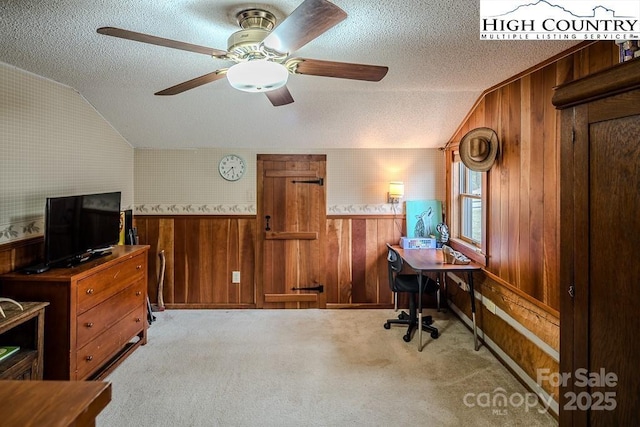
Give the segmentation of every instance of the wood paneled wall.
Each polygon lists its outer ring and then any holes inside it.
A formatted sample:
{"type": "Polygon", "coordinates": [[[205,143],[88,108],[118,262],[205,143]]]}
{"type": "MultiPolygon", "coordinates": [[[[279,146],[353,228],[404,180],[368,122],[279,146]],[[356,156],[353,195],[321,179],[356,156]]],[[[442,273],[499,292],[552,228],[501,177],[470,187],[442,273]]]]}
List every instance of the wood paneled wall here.
{"type": "MultiPolygon", "coordinates": [[[[485,126],[494,129],[500,138],[501,148],[497,163],[488,173],[488,257],[487,270],[508,285],[534,298],[555,310],[559,310],[559,267],[558,263],[559,217],[559,113],[551,103],[554,87],[561,84],[606,68],[618,62],[618,48],[613,42],[598,42],[587,46],[573,54],[556,58],[534,70],[529,71],[485,92],[449,143],[447,159],[452,159],[451,152],[456,149],[462,137],[472,129],[485,126]]],[[[451,213],[451,200],[447,200],[447,211],[451,213]]],[[[450,178],[451,164],[448,160],[447,173],[450,178]]]]}
{"type": "MultiPolygon", "coordinates": [[[[149,298],[156,303],[160,265],[159,251],[164,250],[166,261],[163,298],[167,308],[255,308],[255,258],[256,216],[135,216],[134,221],[141,243],[149,245],[149,298]],[[241,284],[231,284],[232,271],[241,271],[241,284]]],[[[329,217],[326,224],[327,240],[326,260],[327,282],[325,286],[329,308],[366,307],[392,307],[393,302],[388,283],[386,256],[386,243],[397,243],[405,226],[404,216],[342,216],[329,217]]],[[[0,274],[16,270],[41,260],[43,247],[43,237],[0,245],[0,274]]],[[[402,306],[407,301],[400,300],[402,306]]]]}
{"type": "MultiPolygon", "coordinates": [[[[163,299],[168,308],[223,308],[254,307],[256,219],[252,216],[243,217],[235,216],[136,216],[134,220],[142,244],[151,245],[149,264],[150,289],[149,294],[152,302],[157,301],[157,280],[159,268],[158,252],[164,249],[166,260],[163,299]],[[240,285],[231,283],[231,271],[241,271],[241,281],[240,285]]],[[[325,285],[328,307],[392,307],[392,295],[388,285],[385,243],[398,243],[404,224],[404,218],[388,216],[370,216],[351,217],[347,216],[330,217],[326,223],[327,237],[326,263],[327,281],[325,285]]]]}
{"type": "Polygon", "coordinates": [[[11,272],[42,261],[44,254],[44,238],[41,236],[33,238],[12,242],[7,244],[0,245],[0,274],[11,272]]]}
{"type": "Polygon", "coordinates": [[[135,216],[134,223],[137,228],[140,243],[150,245],[149,258],[149,296],[152,302],[157,301],[157,286],[160,267],[159,252],[164,251],[166,262],[163,298],[167,308],[176,308],[255,307],[254,287],[255,265],[255,216],[174,216],[170,217],[152,216],[135,216]],[[241,271],[241,279],[239,284],[232,283],[232,271],[241,271]]]}
{"type": "Polygon", "coordinates": [[[365,216],[356,217],[344,216],[334,216],[327,219],[327,249],[326,253],[327,283],[327,307],[331,308],[360,306],[367,307],[392,307],[393,300],[388,281],[387,252],[386,243],[397,244],[404,228],[404,218],[365,216]]]}

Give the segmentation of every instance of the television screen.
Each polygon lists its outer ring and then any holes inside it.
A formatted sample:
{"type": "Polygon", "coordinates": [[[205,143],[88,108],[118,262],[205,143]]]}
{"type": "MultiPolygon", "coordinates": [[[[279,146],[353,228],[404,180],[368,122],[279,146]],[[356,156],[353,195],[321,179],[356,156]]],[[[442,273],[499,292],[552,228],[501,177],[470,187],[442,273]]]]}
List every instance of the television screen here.
{"type": "Polygon", "coordinates": [[[50,265],[60,263],[108,246],[117,243],[119,239],[119,232],[121,193],[117,192],[61,197],[47,198],[45,213],[45,264],[50,265]]]}

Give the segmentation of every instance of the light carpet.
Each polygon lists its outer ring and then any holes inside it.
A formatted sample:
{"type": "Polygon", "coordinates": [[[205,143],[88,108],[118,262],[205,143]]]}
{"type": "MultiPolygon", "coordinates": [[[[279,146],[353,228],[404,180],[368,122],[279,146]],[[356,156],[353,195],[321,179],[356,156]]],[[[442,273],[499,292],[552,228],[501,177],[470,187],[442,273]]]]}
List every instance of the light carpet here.
{"type": "Polygon", "coordinates": [[[404,327],[394,326],[389,330],[382,328],[385,320],[398,315],[391,310],[310,310],[169,310],[160,313],[148,332],[148,344],[139,348],[106,379],[112,383],[112,401],[97,418],[97,426],[380,426],[405,425],[436,426],[556,426],[556,422],[539,403],[530,408],[523,400],[531,401],[530,393],[484,347],[474,352],[472,334],[453,314],[431,312],[442,336],[435,340],[423,333],[424,349],[417,351],[417,334],[409,344],[403,341],[404,327]],[[507,406],[498,406],[504,400],[492,399],[500,393],[507,397],[507,406]]]}

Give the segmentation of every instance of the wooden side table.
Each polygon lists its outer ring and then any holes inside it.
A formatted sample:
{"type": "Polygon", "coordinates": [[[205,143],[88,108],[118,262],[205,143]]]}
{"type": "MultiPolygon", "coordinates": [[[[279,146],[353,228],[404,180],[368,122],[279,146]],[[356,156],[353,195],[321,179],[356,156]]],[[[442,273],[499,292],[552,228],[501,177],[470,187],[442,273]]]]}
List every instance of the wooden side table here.
{"type": "Polygon", "coordinates": [[[21,304],[24,310],[10,303],[2,302],[2,308],[7,318],[0,316],[0,345],[7,346],[20,346],[20,351],[0,362],[0,380],[41,380],[43,376],[43,355],[44,319],[45,307],[50,304],[46,302],[25,302],[21,304]]]}
{"type": "Polygon", "coordinates": [[[2,381],[0,389],[0,424],[7,427],[40,426],[74,426],[78,427],[95,426],[95,418],[104,409],[111,399],[111,386],[110,382],[90,381],[2,381]]]}

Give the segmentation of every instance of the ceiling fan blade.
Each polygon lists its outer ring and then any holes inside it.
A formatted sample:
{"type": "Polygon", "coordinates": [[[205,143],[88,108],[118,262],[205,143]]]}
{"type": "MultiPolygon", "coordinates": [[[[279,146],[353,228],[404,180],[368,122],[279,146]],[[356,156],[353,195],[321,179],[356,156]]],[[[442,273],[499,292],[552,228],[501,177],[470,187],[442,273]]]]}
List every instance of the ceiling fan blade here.
{"type": "Polygon", "coordinates": [[[362,64],[358,64],[311,59],[301,58],[294,58],[287,61],[285,65],[295,74],[311,75],[340,78],[370,81],[379,81],[388,73],[388,67],[362,64]]]}
{"type": "Polygon", "coordinates": [[[166,47],[193,52],[218,57],[223,57],[227,55],[228,52],[208,47],[173,40],[137,32],[111,27],[102,27],[97,29],[97,33],[101,34],[126,39],[166,47]]]}
{"type": "Polygon", "coordinates": [[[337,24],[346,18],[347,14],[340,8],[331,2],[324,0],[306,0],[301,4],[264,39],[263,43],[267,47],[283,53],[290,53],[295,51],[337,24]]]}
{"type": "Polygon", "coordinates": [[[224,78],[226,74],[227,69],[220,69],[215,71],[176,85],[158,92],[154,95],[175,95],[211,82],[224,78]]]}
{"type": "Polygon", "coordinates": [[[289,104],[294,102],[291,94],[286,86],[282,86],[281,88],[270,91],[265,92],[266,95],[271,102],[273,106],[280,106],[289,104]]]}

